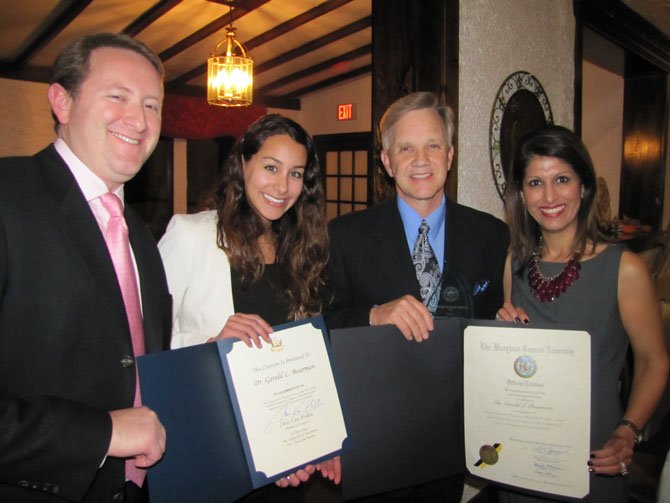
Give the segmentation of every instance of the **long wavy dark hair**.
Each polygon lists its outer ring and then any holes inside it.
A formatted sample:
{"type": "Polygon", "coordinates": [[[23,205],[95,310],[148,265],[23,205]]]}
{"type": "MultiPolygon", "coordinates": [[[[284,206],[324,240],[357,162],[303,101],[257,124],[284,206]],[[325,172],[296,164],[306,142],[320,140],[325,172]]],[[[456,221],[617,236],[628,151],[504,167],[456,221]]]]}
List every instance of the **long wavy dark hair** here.
{"type": "Polygon", "coordinates": [[[577,250],[586,250],[587,242],[592,242],[592,253],[597,243],[606,240],[598,228],[595,202],[597,182],[593,164],[587,149],[577,135],[565,127],[553,125],[547,125],[528,133],[522,137],[516,147],[506,185],[505,194],[505,212],[511,235],[511,247],[519,261],[522,270],[528,265],[541,233],[540,227],[528,212],[522,198],[523,183],[527,167],[534,158],[540,156],[555,157],[570,165],[577,175],[584,191],[577,217],[577,230],[571,247],[573,252],[577,250]]]}
{"type": "Polygon", "coordinates": [[[276,285],[286,296],[290,318],[299,319],[321,312],[320,292],[322,285],[321,274],[328,258],[328,236],[324,219],[325,201],[319,164],[313,140],[301,126],[292,120],[277,114],[271,114],[259,118],[234,145],[224,165],[220,183],[214,197],[214,208],[218,214],[217,235],[218,246],[226,253],[233,268],[240,273],[243,284],[249,285],[259,280],[263,273],[265,264],[258,238],[269,231],[269,238],[274,244],[279,272],[276,285]],[[279,219],[271,222],[269,230],[265,226],[262,219],[248,202],[245,190],[243,167],[261,148],[268,138],[277,135],[287,135],[306,149],[307,160],[303,177],[303,189],[295,204],[279,219]]]}

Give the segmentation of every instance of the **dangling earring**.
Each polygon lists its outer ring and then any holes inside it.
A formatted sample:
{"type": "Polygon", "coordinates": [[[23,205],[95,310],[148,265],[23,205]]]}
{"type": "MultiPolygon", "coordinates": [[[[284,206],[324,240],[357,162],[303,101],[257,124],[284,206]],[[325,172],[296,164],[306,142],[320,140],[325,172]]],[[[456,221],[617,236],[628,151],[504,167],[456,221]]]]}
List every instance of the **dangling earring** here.
{"type": "Polygon", "coordinates": [[[581,189],[580,193],[581,194],[580,196],[582,200],[584,198],[585,190],[583,185],[581,185],[581,189]]]}

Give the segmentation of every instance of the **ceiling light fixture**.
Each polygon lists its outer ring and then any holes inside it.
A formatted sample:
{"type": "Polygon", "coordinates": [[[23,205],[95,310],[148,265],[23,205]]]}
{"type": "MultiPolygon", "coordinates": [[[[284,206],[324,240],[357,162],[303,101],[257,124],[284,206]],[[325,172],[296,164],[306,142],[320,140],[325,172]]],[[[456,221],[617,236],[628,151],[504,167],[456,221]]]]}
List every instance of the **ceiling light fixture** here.
{"type": "MultiPolygon", "coordinates": [[[[220,41],[208,59],[207,88],[207,100],[209,104],[227,107],[249,106],[252,102],[253,90],[253,59],[248,58],[242,44],[236,40],[235,35],[236,30],[233,26],[233,18],[232,14],[234,1],[224,1],[229,5],[230,23],[226,30],[226,38],[220,41]],[[219,56],[215,55],[217,51],[225,43],[225,53],[219,56]]],[[[221,0],[215,0],[222,4],[221,0]]]]}

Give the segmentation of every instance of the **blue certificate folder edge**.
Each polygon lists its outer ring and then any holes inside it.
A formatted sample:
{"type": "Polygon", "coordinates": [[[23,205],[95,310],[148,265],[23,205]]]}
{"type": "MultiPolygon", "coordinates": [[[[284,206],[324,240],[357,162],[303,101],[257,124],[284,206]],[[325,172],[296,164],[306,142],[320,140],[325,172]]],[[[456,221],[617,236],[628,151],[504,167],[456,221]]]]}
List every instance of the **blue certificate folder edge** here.
{"type": "MultiPolygon", "coordinates": [[[[247,460],[248,445],[244,431],[240,430],[239,409],[236,401],[231,397],[225,371],[225,358],[221,357],[231,349],[233,341],[221,341],[150,354],[138,358],[139,375],[144,404],[156,412],[167,430],[167,448],[162,460],[148,471],[151,501],[157,503],[182,503],[186,501],[233,501],[285,474],[278,474],[271,479],[252,471],[253,464],[247,460]]],[[[272,327],[276,331],[303,324],[310,323],[319,328],[326,342],[324,320],[320,316],[272,327]]],[[[330,349],[327,343],[326,348],[330,358],[330,349]]],[[[337,451],[324,457],[336,455],[337,451]]],[[[342,404],[342,397],[338,392],[342,404]]]]}
{"type": "MultiPolygon", "coordinates": [[[[342,456],[342,492],[346,500],[402,489],[469,472],[465,465],[463,410],[463,341],[465,328],[471,325],[501,327],[584,330],[573,326],[538,323],[528,327],[499,321],[458,318],[435,319],[435,329],[428,340],[420,343],[405,340],[396,327],[390,325],[357,327],[331,330],[330,334],[335,368],[342,372],[338,383],[347,405],[347,430],[354,443],[342,456]]],[[[597,378],[593,369],[597,368],[597,359],[591,339],[592,369],[592,422],[597,401],[597,378]]],[[[563,500],[572,499],[496,484],[521,492],[563,500]]]]}
{"type": "MultiPolygon", "coordinates": [[[[256,469],[248,440],[248,437],[241,412],[239,408],[237,396],[229,366],[227,356],[233,348],[233,344],[242,344],[241,341],[224,340],[217,343],[226,379],[226,383],[237,423],[248,466],[248,469],[254,488],[258,488],[293,472],[295,470],[288,470],[270,477],[256,469]]],[[[298,326],[307,324],[311,324],[316,328],[320,330],[328,356],[332,366],[332,359],[330,356],[330,348],[325,334],[327,333],[324,320],[321,316],[315,316],[307,319],[280,325],[273,327],[276,332],[298,326]]],[[[348,443],[346,437],[343,441],[342,449],[328,453],[318,458],[309,461],[309,463],[314,464],[331,458],[341,453],[348,443]]],[[[337,394],[341,405],[342,397],[337,394]]],[[[334,371],[333,378],[337,380],[334,371]]]]}
{"type": "Polygon", "coordinates": [[[462,402],[462,334],[467,320],[461,318],[435,320],[435,329],[428,340],[421,343],[405,340],[395,326],[369,326],[330,330],[334,365],[341,373],[338,383],[346,401],[349,434],[353,441],[351,448],[342,455],[342,493],[347,500],[406,488],[465,473],[462,402]]]}

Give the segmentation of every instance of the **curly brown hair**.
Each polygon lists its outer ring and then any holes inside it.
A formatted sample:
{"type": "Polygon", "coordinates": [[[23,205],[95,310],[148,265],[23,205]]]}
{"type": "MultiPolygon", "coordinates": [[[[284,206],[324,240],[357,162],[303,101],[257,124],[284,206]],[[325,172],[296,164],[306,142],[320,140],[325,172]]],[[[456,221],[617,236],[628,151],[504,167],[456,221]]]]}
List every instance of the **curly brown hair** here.
{"type": "Polygon", "coordinates": [[[322,176],[313,140],[301,126],[292,120],[277,114],[270,114],[262,117],[252,124],[243,136],[236,142],[224,164],[220,183],[214,197],[214,208],[218,214],[217,233],[218,246],[227,254],[233,268],[240,273],[243,284],[251,285],[263,275],[265,263],[258,239],[266,233],[275,246],[276,262],[279,267],[278,287],[286,296],[290,318],[299,319],[319,313],[321,309],[322,272],[328,259],[329,243],[324,217],[325,199],[322,184],[322,176]],[[268,138],[277,135],[287,135],[306,148],[307,158],[303,179],[303,189],[295,204],[279,219],[272,222],[268,231],[262,219],[248,202],[245,190],[243,167],[261,148],[268,138]]]}

